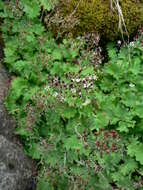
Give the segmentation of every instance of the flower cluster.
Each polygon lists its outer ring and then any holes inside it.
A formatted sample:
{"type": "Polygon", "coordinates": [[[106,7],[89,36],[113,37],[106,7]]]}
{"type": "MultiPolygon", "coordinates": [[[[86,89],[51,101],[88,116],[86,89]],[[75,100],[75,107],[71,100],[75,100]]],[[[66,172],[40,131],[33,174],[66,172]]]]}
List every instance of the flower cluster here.
{"type": "Polygon", "coordinates": [[[114,152],[118,152],[120,148],[120,143],[119,143],[121,140],[119,134],[118,135],[117,131],[113,130],[108,130],[100,129],[100,131],[96,132],[94,132],[94,133],[96,140],[96,146],[97,150],[99,150],[101,154],[102,155],[106,153],[108,154],[109,153],[114,152]]]}
{"type": "Polygon", "coordinates": [[[59,101],[63,102],[65,98],[66,94],[66,92],[71,94],[74,98],[75,97],[77,96],[81,98],[82,96],[82,91],[85,90],[90,92],[94,87],[94,83],[97,79],[97,77],[94,73],[94,75],[90,75],[87,77],[82,77],[78,76],[76,77],[72,77],[68,76],[69,78],[67,79],[71,82],[67,83],[59,78],[60,77],[55,76],[51,78],[49,76],[48,83],[45,87],[45,89],[48,93],[52,88],[53,90],[53,96],[59,100],[59,101]]]}

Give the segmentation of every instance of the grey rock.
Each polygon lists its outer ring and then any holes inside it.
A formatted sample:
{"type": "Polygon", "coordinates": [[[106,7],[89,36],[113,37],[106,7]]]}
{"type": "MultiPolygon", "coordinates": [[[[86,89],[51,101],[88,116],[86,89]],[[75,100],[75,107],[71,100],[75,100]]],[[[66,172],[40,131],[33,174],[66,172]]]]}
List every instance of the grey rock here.
{"type": "Polygon", "coordinates": [[[9,76],[7,72],[1,62],[0,63],[0,102],[3,102],[4,100],[4,99],[8,93],[9,83],[9,76]]]}
{"type": "Polygon", "coordinates": [[[6,137],[8,138],[6,139],[13,140],[14,136],[14,130],[16,126],[16,123],[13,118],[9,116],[3,104],[1,102],[0,105],[0,135],[4,135],[6,137]]]}
{"type": "Polygon", "coordinates": [[[2,64],[0,62],[0,134],[2,134],[8,138],[8,139],[12,139],[14,137],[14,133],[13,132],[15,128],[16,124],[13,118],[8,114],[4,105],[4,102],[5,98],[8,94],[9,84],[10,78],[6,70],[2,64]]]}
{"type": "Polygon", "coordinates": [[[22,147],[19,146],[11,142],[4,137],[5,136],[0,135],[0,190],[22,190],[26,189],[28,180],[32,175],[32,166],[30,161],[25,155],[23,151],[22,147]]]}

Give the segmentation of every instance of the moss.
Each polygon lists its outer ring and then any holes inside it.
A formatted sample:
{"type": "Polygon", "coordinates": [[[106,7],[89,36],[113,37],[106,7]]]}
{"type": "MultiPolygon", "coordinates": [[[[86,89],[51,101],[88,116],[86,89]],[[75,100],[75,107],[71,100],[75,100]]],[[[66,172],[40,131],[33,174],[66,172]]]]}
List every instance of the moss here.
{"type": "MultiPolygon", "coordinates": [[[[94,32],[99,34],[107,39],[112,40],[116,38],[120,35],[120,33],[118,29],[118,25],[119,21],[118,14],[116,10],[112,10],[110,6],[110,0],[60,0],[60,3],[52,17],[47,19],[46,21],[48,26],[56,28],[60,30],[60,32],[67,33],[72,33],[73,36],[82,35],[89,32],[94,32]],[[58,23],[60,23],[58,26],[58,23]]],[[[128,31],[129,34],[132,34],[143,21],[143,4],[142,0],[120,0],[120,4],[123,12],[124,18],[128,31]]]]}

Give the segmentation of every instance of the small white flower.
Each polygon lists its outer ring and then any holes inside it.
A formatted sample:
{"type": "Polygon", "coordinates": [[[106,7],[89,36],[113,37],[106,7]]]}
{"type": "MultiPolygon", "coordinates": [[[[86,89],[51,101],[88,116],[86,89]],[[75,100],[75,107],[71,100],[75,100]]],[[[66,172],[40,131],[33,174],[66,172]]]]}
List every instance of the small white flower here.
{"type": "Polygon", "coordinates": [[[129,46],[132,47],[135,45],[135,42],[133,41],[129,43],[129,46]]]}
{"type": "Polygon", "coordinates": [[[53,96],[56,97],[58,96],[58,93],[56,92],[54,92],[53,96]]]}
{"type": "Polygon", "coordinates": [[[95,74],[93,77],[93,80],[97,80],[97,76],[95,74]]]}
{"type": "Polygon", "coordinates": [[[87,84],[84,84],[84,88],[87,88],[87,84]]]}
{"type": "Polygon", "coordinates": [[[93,83],[90,87],[91,88],[95,87],[94,86],[93,83]]]}
{"type": "Polygon", "coordinates": [[[92,80],[92,77],[90,76],[87,78],[90,80],[92,80]]]}
{"type": "Polygon", "coordinates": [[[73,83],[75,80],[73,77],[72,79],[73,83]]]}
{"type": "Polygon", "coordinates": [[[48,91],[50,88],[51,87],[47,85],[44,89],[48,91]]]}
{"type": "Polygon", "coordinates": [[[121,40],[118,40],[117,43],[119,45],[121,45],[122,41],[121,43],[121,40]]]}
{"type": "Polygon", "coordinates": [[[131,88],[135,87],[135,85],[131,83],[130,82],[129,87],[131,87],[131,88]]]}
{"type": "Polygon", "coordinates": [[[62,101],[64,101],[65,100],[63,96],[61,96],[60,99],[62,101]]]}
{"type": "Polygon", "coordinates": [[[80,78],[77,78],[75,81],[78,83],[81,81],[80,78]]]}
{"type": "Polygon", "coordinates": [[[86,106],[91,103],[91,100],[90,99],[86,99],[86,101],[81,105],[86,106]]]}
{"type": "Polygon", "coordinates": [[[71,89],[72,93],[76,93],[76,89],[74,88],[71,89]]]}

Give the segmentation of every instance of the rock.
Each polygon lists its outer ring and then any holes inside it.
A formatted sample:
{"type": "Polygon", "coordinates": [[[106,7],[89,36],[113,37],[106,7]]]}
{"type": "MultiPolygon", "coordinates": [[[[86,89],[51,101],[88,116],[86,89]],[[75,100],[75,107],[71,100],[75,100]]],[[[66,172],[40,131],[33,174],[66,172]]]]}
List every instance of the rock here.
{"type": "Polygon", "coordinates": [[[15,128],[15,124],[16,126],[14,119],[9,116],[5,108],[4,103],[5,98],[8,94],[9,82],[9,76],[7,72],[4,68],[4,67],[0,62],[0,134],[1,134],[7,137],[7,138],[12,140],[12,139],[14,136],[13,132],[15,128]]]}
{"type": "Polygon", "coordinates": [[[3,104],[1,102],[0,105],[0,135],[4,135],[6,137],[8,138],[6,139],[13,140],[14,136],[14,130],[16,125],[14,119],[12,118],[8,115],[6,110],[3,104]]]}
{"type": "Polygon", "coordinates": [[[9,77],[7,72],[4,68],[2,64],[0,62],[0,102],[3,102],[4,100],[4,99],[8,93],[9,81],[9,77]]]}
{"type": "Polygon", "coordinates": [[[27,184],[27,179],[29,179],[31,177],[32,173],[32,166],[30,161],[25,155],[23,149],[19,146],[11,142],[4,137],[5,136],[0,135],[0,177],[0,190],[23,190],[26,188],[27,184]]]}

